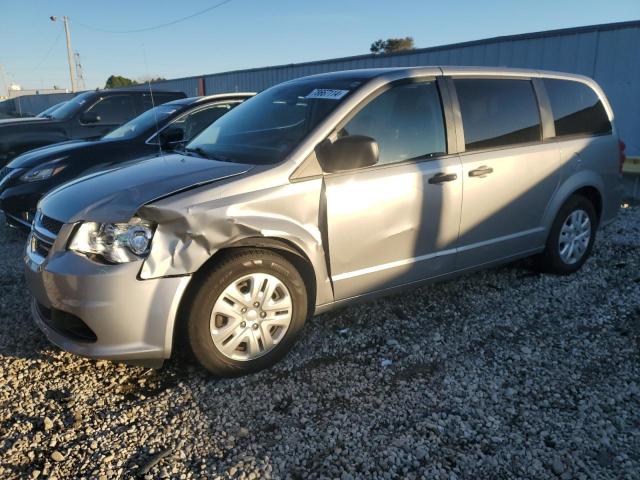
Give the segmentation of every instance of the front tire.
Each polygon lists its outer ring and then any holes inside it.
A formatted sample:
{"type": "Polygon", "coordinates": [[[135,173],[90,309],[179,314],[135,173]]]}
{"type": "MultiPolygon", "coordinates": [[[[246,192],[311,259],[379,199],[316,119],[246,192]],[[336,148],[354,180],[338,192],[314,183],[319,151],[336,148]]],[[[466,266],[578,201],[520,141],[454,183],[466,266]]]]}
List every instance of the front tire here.
{"type": "Polygon", "coordinates": [[[554,274],[565,275],[573,273],[580,269],[589,256],[591,252],[595,238],[598,218],[593,204],[586,198],[580,195],[572,195],[560,209],[552,225],[546,244],[545,249],[537,258],[538,267],[543,271],[554,274]]]}
{"type": "Polygon", "coordinates": [[[258,249],[242,249],[228,256],[202,278],[187,315],[187,329],[188,342],[195,357],[204,368],[218,376],[235,376],[255,372],[271,366],[285,355],[292,347],[305,322],[307,314],[307,294],[303,279],[294,266],[283,257],[271,251],[258,249]]]}

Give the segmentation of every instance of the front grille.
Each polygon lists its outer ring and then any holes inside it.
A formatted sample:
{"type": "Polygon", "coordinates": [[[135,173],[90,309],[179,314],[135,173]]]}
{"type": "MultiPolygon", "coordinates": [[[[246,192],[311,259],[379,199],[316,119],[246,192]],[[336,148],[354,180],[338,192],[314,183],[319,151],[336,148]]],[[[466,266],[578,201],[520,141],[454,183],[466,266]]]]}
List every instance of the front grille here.
{"type": "Polygon", "coordinates": [[[44,215],[40,210],[36,214],[32,227],[30,243],[30,247],[31,251],[44,258],[47,257],[64,223],[44,215]]]}
{"type": "Polygon", "coordinates": [[[31,238],[31,251],[36,253],[42,257],[47,257],[51,248],[53,243],[41,237],[35,233],[32,233],[31,238]]]}
{"type": "Polygon", "coordinates": [[[49,232],[57,236],[59,233],[64,223],[42,214],[38,217],[38,225],[42,227],[49,232]]]}

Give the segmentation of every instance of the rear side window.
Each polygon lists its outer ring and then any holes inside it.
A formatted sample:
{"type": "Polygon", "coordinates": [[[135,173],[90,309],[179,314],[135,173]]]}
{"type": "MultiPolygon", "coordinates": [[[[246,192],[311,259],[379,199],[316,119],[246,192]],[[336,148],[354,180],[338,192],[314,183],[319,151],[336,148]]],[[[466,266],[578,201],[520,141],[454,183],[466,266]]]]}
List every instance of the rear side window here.
{"type": "Polygon", "coordinates": [[[605,109],[595,91],[585,84],[578,82],[553,79],[543,79],[553,114],[556,136],[562,136],[607,133],[611,131],[611,124],[605,109]]]}
{"type": "Polygon", "coordinates": [[[495,148],[504,146],[537,141],[541,140],[541,125],[539,111],[533,87],[529,80],[509,79],[455,79],[454,82],[461,110],[465,141],[466,151],[490,148],[495,148]]]}
{"type": "Polygon", "coordinates": [[[222,103],[208,106],[185,115],[171,124],[175,127],[179,127],[184,131],[183,140],[187,142],[193,139],[216,120],[238,105],[237,101],[229,103],[222,103]]]}
{"type": "Polygon", "coordinates": [[[396,86],[377,96],[353,117],[339,132],[339,136],[362,135],[373,138],[379,144],[379,164],[393,163],[411,159],[432,157],[446,153],[446,139],[441,105],[438,90],[434,81],[396,86]]]}

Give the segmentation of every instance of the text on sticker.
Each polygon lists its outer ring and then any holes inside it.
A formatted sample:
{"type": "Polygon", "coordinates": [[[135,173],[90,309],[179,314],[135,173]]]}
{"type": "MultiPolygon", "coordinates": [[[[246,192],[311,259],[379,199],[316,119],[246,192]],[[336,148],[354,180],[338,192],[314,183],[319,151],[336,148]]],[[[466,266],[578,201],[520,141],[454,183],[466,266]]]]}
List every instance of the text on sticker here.
{"type": "Polygon", "coordinates": [[[339,100],[345,96],[350,90],[328,89],[314,89],[304,98],[311,99],[322,99],[339,100]]]}

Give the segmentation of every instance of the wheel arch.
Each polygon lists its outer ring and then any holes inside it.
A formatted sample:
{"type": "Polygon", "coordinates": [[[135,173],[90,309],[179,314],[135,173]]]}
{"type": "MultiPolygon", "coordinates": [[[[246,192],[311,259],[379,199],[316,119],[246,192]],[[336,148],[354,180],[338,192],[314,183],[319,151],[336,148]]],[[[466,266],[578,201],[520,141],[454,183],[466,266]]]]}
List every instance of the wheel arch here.
{"type": "Polygon", "coordinates": [[[574,191],[572,195],[579,195],[584,197],[588,199],[593,205],[597,215],[597,220],[599,224],[602,217],[603,200],[601,192],[593,186],[584,186],[575,191],[574,191]]]}
{"type": "Polygon", "coordinates": [[[215,252],[198,270],[194,275],[200,274],[213,268],[228,255],[239,249],[246,248],[261,249],[268,250],[281,255],[294,265],[303,278],[307,292],[309,311],[312,315],[315,308],[315,300],[317,295],[316,274],[313,264],[302,248],[290,241],[282,238],[274,237],[248,237],[236,241],[215,252]]]}
{"type": "Polygon", "coordinates": [[[582,171],[566,180],[557,190],[546,211],[543,224],[548,233],[552,224],[560,209],[571,196],[577,194],[586,198],[593,204],[598,216],[598,223],[602,217],[603,207],[603,197],[604,185],[601,178],[595,172],[587,171],[582,171]]]}
{"type": "Polygon", "coordinates": [[[179,303],[175,320],[171,330],[172,342],[172,352],[177,352],[176,347],[182,347],[180,339],[184,337],[185,318],[186,310],[193,299],[199,284],[199,278],[218,265],[226,258],[233,253],[243,249],[262,249],[277,253],[293,264],[303,278],[307,293],[307,307],[308,317],[313,315],[316,307],[317,285],[314,266],[312,262],[303,250],[292,242],[285,239],[273,237],[247,237],[230,244],[218,250],[192,274],[179,303]]]}

